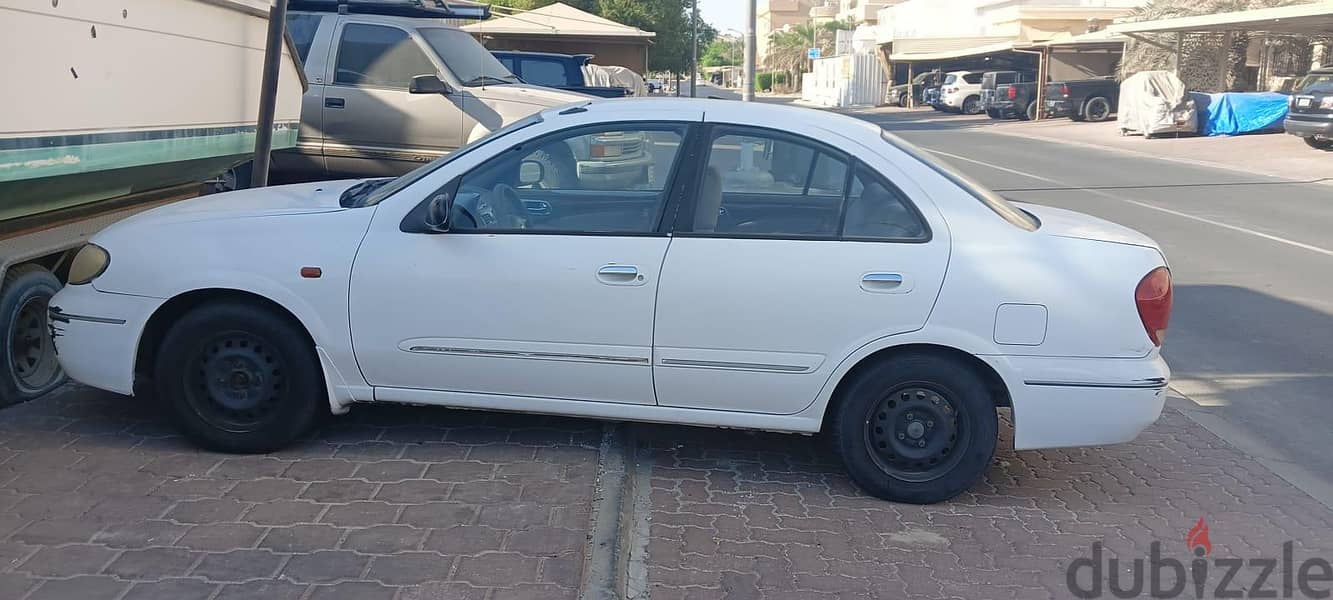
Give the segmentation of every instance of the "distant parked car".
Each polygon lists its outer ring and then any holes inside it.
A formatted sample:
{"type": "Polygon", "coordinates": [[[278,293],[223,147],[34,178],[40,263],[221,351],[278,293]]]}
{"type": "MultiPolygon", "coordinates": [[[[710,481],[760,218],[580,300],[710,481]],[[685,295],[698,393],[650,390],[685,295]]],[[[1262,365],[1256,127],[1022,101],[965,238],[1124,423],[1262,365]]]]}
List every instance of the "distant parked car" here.
{"type": "Polygon", "coordinates": [[[1098,122],[1107,120],[1119,110],[1120,86],[1112,77],[1056,82],[1048,84],[1046,101],[1047,115],[1052,117],[1067,116],[1072,120],[1098,122]]]}
{"type": "Polygon", "coordinates": [[[886,95],[886,103],[906,108],[909,98],[916,98],[918,102],[925,103],[922,93],[928,88],[937,86],[943,78],[943,74],[939,71],[929,71],[915,76],[910,83],[899,84],[890,88],[886,95]]]}
{"type": "Polygon", "coordinates": [[[981,96],[981,86],[983,73],[974,71],[956,71],[946,74],[940,88],[940,93],[938,102],[942,110],[971,115],[982,113],[981,96]]]}
{"type": "Polygon", "coordinates": [[[1284,129],[1288,133],[1302,137],[1307,144],[1316,149],[1325,150],[1333,149],[1333,65],[1329,65],[1311,72],[1299,82],[1290,101],[1290,110],[1284,122],[1284,129]]]}
{"type": "Polygon", "coordinates": [[[589,54],[570,55],[566,54],[504,50],[494,50],[490,52],[511,72],[527,84],[609,98],[625,97],[631,93],[627,88],[611,86],[587,86],[583,69],[594,56],[589,54]]]}
{"type": "Polygon", "coordinates": [[[1036,73],[1032,71],[992,71],[984,74],[982,85],[982,102],[984,111],[993,119],[1009,118],[1016,117],[1026,119],[1035,118],[1036,98],[1036,73]]]}
{"type": "Polygon", "coordinates": [[[664,81],[661,79],[648,79],[646,82],[646,86],[649,93],[660,93],[664,91],[664,81]]]}

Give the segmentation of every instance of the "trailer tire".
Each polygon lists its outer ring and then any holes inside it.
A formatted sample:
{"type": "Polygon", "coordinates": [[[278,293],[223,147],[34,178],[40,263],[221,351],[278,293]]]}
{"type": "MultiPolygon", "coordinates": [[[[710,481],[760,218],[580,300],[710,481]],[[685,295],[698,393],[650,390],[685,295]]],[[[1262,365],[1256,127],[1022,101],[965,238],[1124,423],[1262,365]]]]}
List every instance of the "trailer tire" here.
{"type": "Polygon", "coordinates": [[[47,321],[47,308],[51,298],[61,287],[60,281],[48,270],[38,265],[28,264],[11,268],[5,274],[0,291],[0,338],[3,342],[4,361],[0,361],[0,406],[13,404],[39,397],[64,383],[65,376],[57,360],[47,321]]]}

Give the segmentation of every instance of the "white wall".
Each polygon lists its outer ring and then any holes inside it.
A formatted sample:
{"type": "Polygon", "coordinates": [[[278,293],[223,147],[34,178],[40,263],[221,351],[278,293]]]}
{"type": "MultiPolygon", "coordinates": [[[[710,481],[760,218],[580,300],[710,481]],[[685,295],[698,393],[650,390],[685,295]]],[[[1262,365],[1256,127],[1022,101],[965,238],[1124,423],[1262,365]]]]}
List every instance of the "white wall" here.
{"type": "Polygon", "coordinates": [[[1025,9],[1056,8],[1125,9],[1143,5],[1149,0],[907,0],[899,4],[882,9],[878,14],[878,40],[882,43],[904,38],[938,38],[1019,36],[1019,25],[1015,20],[1025,9]]]}

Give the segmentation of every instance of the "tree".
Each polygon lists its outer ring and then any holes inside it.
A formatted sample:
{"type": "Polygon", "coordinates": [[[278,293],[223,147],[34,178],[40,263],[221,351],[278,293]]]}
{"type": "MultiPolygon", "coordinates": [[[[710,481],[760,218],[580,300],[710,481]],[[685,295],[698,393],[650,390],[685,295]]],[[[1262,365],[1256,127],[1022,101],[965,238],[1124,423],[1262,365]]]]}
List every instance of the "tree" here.
{"type": "Polygon", "coordinates": [[[801,23],[784,30],[776,31],[770,35],[770,48],[767,58],[767,67],[789,73],[788,87],[799,89],[800,74],[806,71],[809,62],[808,49],[817,46],[823,56],[833,55],[836,38],[836,31],[843,29],[855,29],[855,20],[841,21],[835,20],[822,23],[817,26],[811,23],[801,23]]]}
{"type": "Polygon", "coordinates": [[[739,64],[743,57],[743,44],[738,40],[721,38],[713,41],[705,47],[700,56],[701,65],[707,67],[730,66],[739,64]]]}
{"type": "Polygon", "coordinates": [[[649,51],[649,70],[681,72],[688,70],[691,58],[689,18],[686,11],[688,0],[598,0],[599,15],[607,19],[656,33],[654,42],[649,51]]]}
{"type": "MultiPolygon", "coordinates": [[[[552,4],[558,0],[483,0],[488,4],[495,6],[499,6],[522,10],[530,10],[543,7],[552,4]]],[[[559,0],[578,9],[596,13],[597,7],[597,0],[559,0]]]]}

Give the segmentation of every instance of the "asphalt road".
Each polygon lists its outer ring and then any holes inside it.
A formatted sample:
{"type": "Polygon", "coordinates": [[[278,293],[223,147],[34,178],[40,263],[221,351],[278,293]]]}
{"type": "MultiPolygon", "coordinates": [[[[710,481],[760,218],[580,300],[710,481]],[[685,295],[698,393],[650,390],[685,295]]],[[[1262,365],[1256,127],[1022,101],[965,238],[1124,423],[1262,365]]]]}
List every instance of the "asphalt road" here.
{"type": "Polygon", "coordinates": [[[1328,504],[1333,497],[1333,404],[1329,400],[1333,382],[1333,194],[1333,185],[1292,181],[1117,152],[995,134],[968,121],[922,117],[920,112],[858,115],[881,124],[1012,199],[1072,209],[1120,223],[1150,235],[1162,245],[1174,272],[1175,307],[1164,351],[1173,372],[1173,388],[1194,403],[1183,407],[1198,421],[1259,459],[1328,504]]]}

